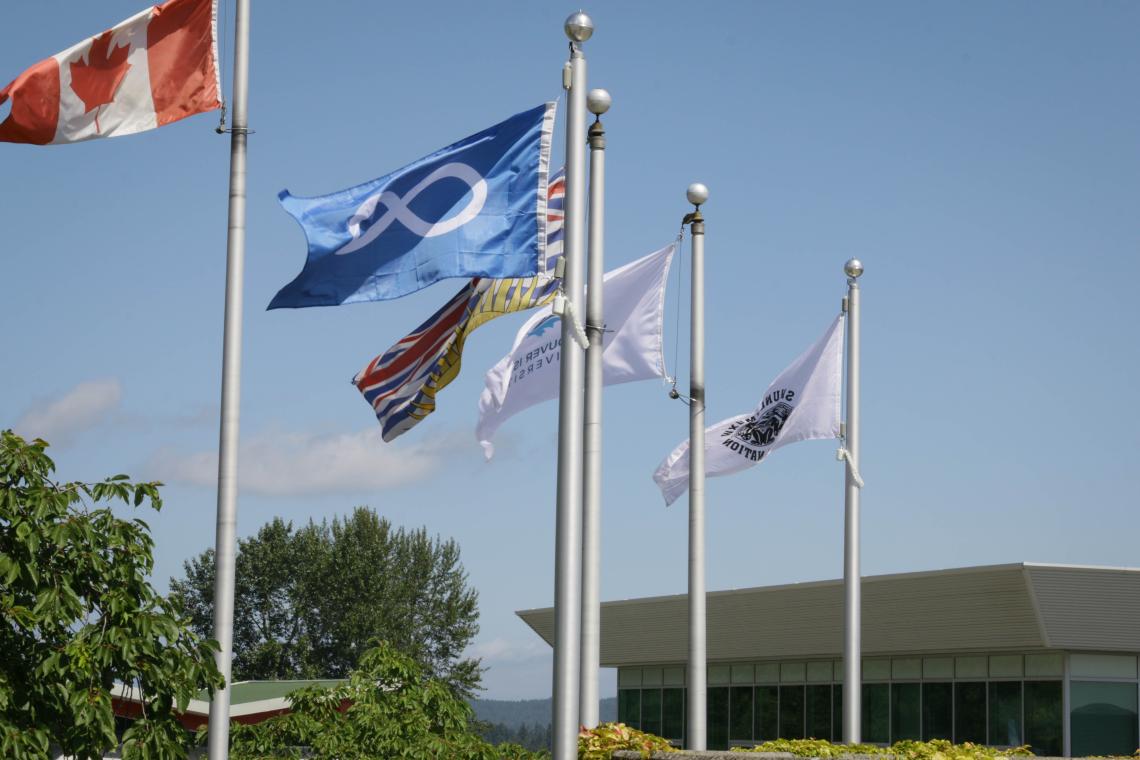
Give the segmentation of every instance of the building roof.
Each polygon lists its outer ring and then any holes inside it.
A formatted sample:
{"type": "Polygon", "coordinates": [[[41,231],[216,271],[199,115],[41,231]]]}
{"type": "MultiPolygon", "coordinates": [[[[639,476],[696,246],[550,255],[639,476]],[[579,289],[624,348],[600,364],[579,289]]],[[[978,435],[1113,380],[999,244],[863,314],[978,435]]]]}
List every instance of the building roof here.
{"type": "MultiPolygon", "coordinates": [[[[344,680],[328,679],[303,679],[299,680],[260,680],[240,681],[232,683],[230,693],[230,705],[235,705],[271,699],[282,699],[294,691],[312,686],[327,688],[343,684],[344,680]]],[[[197,699],[209,702],[209,692],[204,689],[198,692],[197,699]]]]}
{"type": "MultiPolygon", "coordinates": [[[[863,613],[862,647],[864,655],[1048,649],[1073,649],[1103,651],[1140,651],[1140,569],[1016,563],[864,577],[862,585],[863,613]]],[[[773,658],[841,657],[843,646],[843,581],[826,581],[710,592],[707,596],[707,657],[710,662],[773,658]]],[[[687,594],[607,602],[601,605],[601,665],[608,667],[685,661],[687,657],[687,594]]],[[[554,608],[518,611],[518,615],[548,643],[554,642],[554,608]]]]}

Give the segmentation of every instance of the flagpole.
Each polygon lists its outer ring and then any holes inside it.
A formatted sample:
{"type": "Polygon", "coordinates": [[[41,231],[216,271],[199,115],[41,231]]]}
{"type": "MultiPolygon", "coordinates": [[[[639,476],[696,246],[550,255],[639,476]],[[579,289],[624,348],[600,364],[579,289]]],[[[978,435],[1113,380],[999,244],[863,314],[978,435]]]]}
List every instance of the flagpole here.
{"type": "Polygon", "coordinates": [[[230,172],[221,406],[215,560],[214,629],[219,648],[214,660],[225,681],[223,687],[215,691],[210,706],[208,744],[210,760],[223,760],[228,757],[235,576],[235,545],[237,502],[237,477],[242,330],[242,304],[245,237],[246,168],[250,0],[236,0],[230,172]]]}
{"type": "Polygon", "coordinates": [[[588,728],[594,728],[599,722],[598,672],[600,664],[600,565],[602,437],[603,342],[604,214],[605,155],[606,141],[601,116],[609,110],[612,100],[606,89],[594,89],[587,94],[587,107],[596,117],[588,132],[590,152],[588,261],[588,281],[586,315],[586,332],[589,343],[585,358],[584,458],[583,463],[584,493],[582,525],[582,573],[580,683],[579,723],[588,728]]]}
{"type": "Polygon", "coordinates": [[[563,293],[569,305],[561,320],[560,376],[555,568],[555,633],[552,700],[553,760],[575,760],[577,753],[580,637],[582,468],[583,404],[584,377],[583,352],[576,342],[575,320],[583,302],[584,236],[585,230],[585,161],[586,61],[580,46],[593,34],[593,21],[580,10],[566,18],[564,30],[570,41],[570,61],[565,65],[563,84],[568,90],[565,197],[563,293]]]}
{"type": "Polygon", "coordinates": [[[843,268],[848,277],[848,293],[844,303],[847,316],[847,378],[846,401],[847,411],[844,446],[849,457],[845,472],[845,547],[844,570],[845,607],[843,706],[843,741],[848,744],[861,742],[861,595],[859,487],[855,479],[859,464],[859,395],[860,323],[858,278],[863,272],[863,265],[856,259],[849,259],[843,268]]]}
{"type": "Polygon", "coordinates": [[[689,615],[688,684],[687,714],[688,722],[687,750],[706,750],[706,631],[705,522],[705,420],[704,350],[704,220],[699,207],[708,199],[708,188],[700,183],[692,183],[687,190],[687,199],[696,209],[685,217],[685,223],[690,223],[692,272],[691,283],[690,434],[688,606],[689,615]]]}

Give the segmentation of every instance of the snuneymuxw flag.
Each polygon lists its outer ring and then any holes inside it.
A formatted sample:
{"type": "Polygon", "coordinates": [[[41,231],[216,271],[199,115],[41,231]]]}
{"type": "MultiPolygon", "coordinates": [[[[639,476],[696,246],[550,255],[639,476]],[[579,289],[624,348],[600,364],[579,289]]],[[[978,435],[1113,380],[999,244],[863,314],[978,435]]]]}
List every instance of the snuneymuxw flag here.
{"type": "Polygon", "coordinates": [[[553,275],[558,259],[562,258],[565,184],[561,169],[550,179],[545,229],[546,259],[543,273],[533,277],[499,280],[473,279],[443,307],[406,337],[370,362],[352,381],[372,407],[381,425],[383,440],[390,441],[412,428],[436,409],[436,393],[448,385],[459,373],[465,340],[474,329],[501,315],[540,306],[551,301],[560,282],[553,275]]]}
{"type": "Polygon", "coordinates": [[[221,107],[216,27],[217,0],[173,0],[150,8],[31,67],[0,91],[0,105],[11,99],[11,113],[0,125],[0,141],[36,144],[60,144],[136,133],[172,123],[188,116],[221,107]]]}
{"type": "MultiPolygon", "coordinates": [[[[664,376],[663,339],[664,305],[666,282],[676,243],[604,274],[605,320],[602,358],[604,386],[664,376]]],[[[479,418],[475,434],[489,460],[493,455],[492,436],[505,421],[524,409],[559,396],[561,321],[548,306],[530,318],[518,331],[512,350],[486,374],[484,389],[479,400],[479,418]]]]}
{"type": "Polygon", "coordinates": [[[542,232],[546,209],[549,161],[555,106],[552,102],[517,115],[380,178],[330,195],[302,198],[283,191],[278,195],[283,208],[300,223],[308,242],[308,257],[301,273],[273,297],[269,309],[320,306],[398,298],[450,277],[483,277],[495,279],[535,276],[545,271],[545,242],[542,232]]]}
{"type": "MultiPolygon", "coordinates": [[[[817,342],[790,365],[770,384],[753,412],[723,420],[705,431],[706,475],[710,477],[730,474],[754,466],[773,451],[787,444],[803,440],[837,438],[840,431],[840,411],[843,315],[839,315],[817,342]]],[[[653,476],[669,506],[687,490],[690,470],[689,441],[685,440],[666,457],[653,476]]]]}

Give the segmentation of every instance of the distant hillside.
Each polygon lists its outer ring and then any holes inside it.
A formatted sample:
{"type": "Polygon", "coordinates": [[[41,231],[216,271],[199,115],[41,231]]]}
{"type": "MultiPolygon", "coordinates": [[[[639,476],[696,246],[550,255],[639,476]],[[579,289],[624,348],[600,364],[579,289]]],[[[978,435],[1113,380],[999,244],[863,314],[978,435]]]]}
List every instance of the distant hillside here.
{"type": "MultiPolygon", "coordinates": [[[[488,723],[505,725],[512,728],[520,728],[523,724],[545,726],[551,722],[551,700],[547,698],[530,700],[497,700],[475,699],[471,701],[477,719],[488,723]]],[[[599,700],[599,717],[601,722],[616,721],[616,696],[599,700]]]]}

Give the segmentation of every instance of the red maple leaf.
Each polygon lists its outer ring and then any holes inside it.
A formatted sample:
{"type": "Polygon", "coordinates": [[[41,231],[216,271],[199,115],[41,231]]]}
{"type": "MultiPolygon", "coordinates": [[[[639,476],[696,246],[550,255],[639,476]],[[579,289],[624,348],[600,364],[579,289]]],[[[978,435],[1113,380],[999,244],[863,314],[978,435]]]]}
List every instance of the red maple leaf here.
{"type": "MultiPolygon", "coordinates": [[[[81,55],[77,60],[70,62],[71,88],[84,103],[86,114],[104,105],[113,102],[115,94],[131,66],[127,61],[130,49],[129,43],[111,48],[113,30],[108,30],[94,39],[86,59],[81,55]]],[[[99,132],[98,112],[96,112],[96,128],[99,132]]]]}

